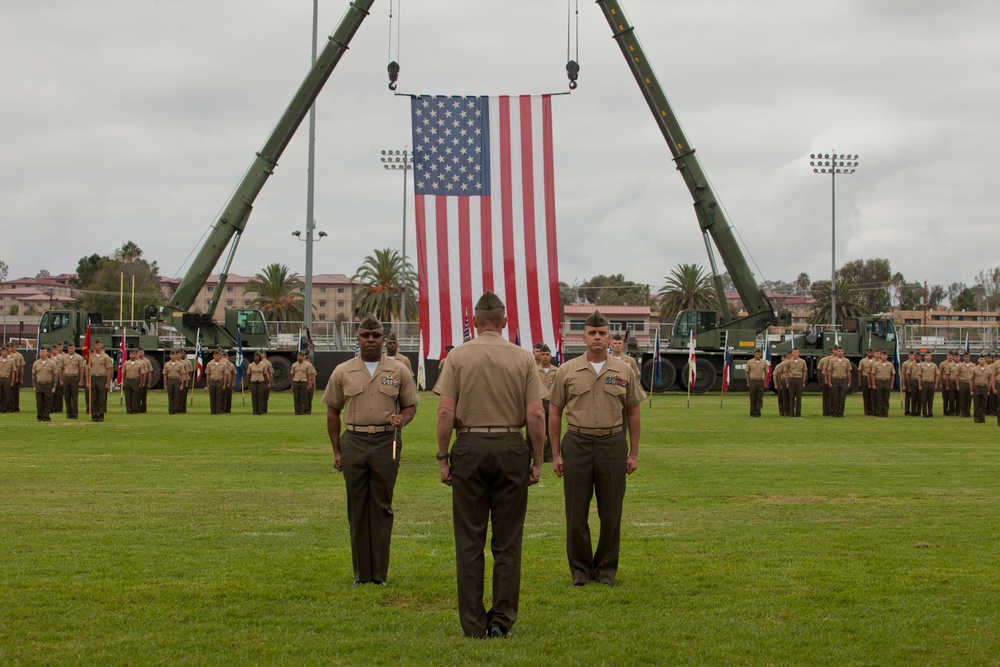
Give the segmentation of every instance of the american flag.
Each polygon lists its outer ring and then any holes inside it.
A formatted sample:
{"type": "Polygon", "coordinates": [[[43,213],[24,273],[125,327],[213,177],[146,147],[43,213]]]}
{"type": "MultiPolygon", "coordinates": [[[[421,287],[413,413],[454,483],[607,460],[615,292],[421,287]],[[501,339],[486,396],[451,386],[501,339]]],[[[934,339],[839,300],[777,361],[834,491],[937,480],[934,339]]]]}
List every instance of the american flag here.
{"type": "Polygon", "coordinates": [[[485,289],[493,290],[505,303],[508,320],[507,339],[512,340],[521,327],[526,329],[525,341],[554,340],[559,320],[559,300],[551,96],[462,97],[422,96],[411,98],[413,134],[420,320],[430,325],[423,330],[428,358],[441,359],[447,346],[460,343],[463,335],[461,313],[471,308],[485,289]]]}
{"type": "Polygon", "coordinates": [[[731,380],[731,365],[732,361],[730,348],[728,344],[728,332],[727,330],[725,340],[725,348],[722,383],[722,389],[723,393],[727,392],[730,386],[731,380]]]}
{"type": "Polygon", "coordinates": [[[200,327],[197,332],[196,342],[195,357],[196,364],[195,381],[196,382],[200,381],[204,375],[204,363],[202,355],[202,347],[200,329],[200,327]]]}
{"type": "Polygon", "coordinates": [[[469,323],[468,312],[466,309],[464,312],[463,338],[463,340],[471,340],[471,331],[469,323]]]}

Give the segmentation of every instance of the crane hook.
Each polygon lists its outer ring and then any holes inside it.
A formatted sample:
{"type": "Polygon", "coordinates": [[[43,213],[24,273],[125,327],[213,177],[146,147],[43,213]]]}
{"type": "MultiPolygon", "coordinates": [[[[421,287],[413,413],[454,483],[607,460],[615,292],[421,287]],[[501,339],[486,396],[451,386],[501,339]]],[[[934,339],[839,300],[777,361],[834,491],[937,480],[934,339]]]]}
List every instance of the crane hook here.
{"type": "Polygon", "coordinates": [[[397,87],[396,81],[397,81],[400,69],[399,65],[395,60],[389,63],[387,69],[390,82],[388,85],[389,89],[395,91],[397,87]]]}
{"type": "Polygon", "coordinates": [[[567,74],[569,81],[569,89],[574,91],[577,87],[577,81],[580,67],[575,60],[569,60],[566,66],[567,74]]]}

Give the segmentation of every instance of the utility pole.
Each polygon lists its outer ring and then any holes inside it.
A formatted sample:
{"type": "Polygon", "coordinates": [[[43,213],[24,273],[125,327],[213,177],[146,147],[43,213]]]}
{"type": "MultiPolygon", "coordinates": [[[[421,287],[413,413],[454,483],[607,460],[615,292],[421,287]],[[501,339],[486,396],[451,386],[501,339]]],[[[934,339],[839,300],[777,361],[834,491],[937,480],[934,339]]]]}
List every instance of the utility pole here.
{"type": "Polygon", "coordinates": [[[406,223],[407,205],[407,171],[413,169],[413,154],[404,147],[404,150],[381,150],[381,160],[385,170],[401,170],[403,175],[402,240],[401,250],[403,275],[402,275],[400,296],[401,300],[400,309],[400,318],[401,324],[406,325],[406,291],[408,274],[406,269],[407,265],[406,258],[406,237],[407,227],[406,223]]]}

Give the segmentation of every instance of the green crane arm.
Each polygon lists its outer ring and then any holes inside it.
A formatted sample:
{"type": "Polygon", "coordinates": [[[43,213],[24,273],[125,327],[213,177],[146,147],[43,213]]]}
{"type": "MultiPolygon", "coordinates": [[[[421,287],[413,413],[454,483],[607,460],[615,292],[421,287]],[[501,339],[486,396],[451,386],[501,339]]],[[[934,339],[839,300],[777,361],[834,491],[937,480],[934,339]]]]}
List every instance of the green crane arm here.
{"type": "MultiPolygon", "coordinates": [[[[746,318],[725,324],[724,328],[751,326],[760,332],[776,319],[774,308],[765,294],[758,287],[719,201],[681,127],[663,91],[635,33],[617,0],[597,0],[610,24],[614,35],[670,149],[677,169],[681,174],[693,198],[695,211],[703,234],[710,234],[748,313],[746,318]]],[[[721,288],[721,280],[716,280],[717,288],[720,292],[720,302],[725,300],[721,288]]]]}
{"type": "Polygon", "coordinates": [[[342,56],[375,0],[354,0],[332,34],[282,116],[259,151],[229,200],[171,299],[162,311],[172,317],[179,311],[188,311],[233,237],[243,232],[257,196],[272,173],[279,159],[342,56]]]}

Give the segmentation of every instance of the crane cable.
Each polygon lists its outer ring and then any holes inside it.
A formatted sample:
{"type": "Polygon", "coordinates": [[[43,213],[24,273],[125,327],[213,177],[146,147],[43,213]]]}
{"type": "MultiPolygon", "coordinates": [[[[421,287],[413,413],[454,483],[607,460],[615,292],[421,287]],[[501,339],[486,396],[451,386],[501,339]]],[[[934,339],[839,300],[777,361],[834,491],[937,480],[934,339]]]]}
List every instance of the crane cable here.
{"type": "Polygon", "coordinates": [[[566,66],[567,76],[569,80],[569,89],[572,90],[576,89],[579,72],[579,16],[578,0],[567,0],[567,62],[566,66]],[[571,46],[573,34],[575,31],[575,48],[571,55],[571,46]],[[575,14],[575,26],[574,23],[574,12],[575,14]]]}
{"type": "Polygon", "coordinates": [[[395,91],[397,87],[397,80],[399,75],[400,67],[398,62],[400,49],[400,6],[401,0],[395,0],[396,10],[396,58],[393,59],[392,54],[393,18],[394,20],[393,7],[393,0],[390,0],[389,7],[388,53],[387,59],[390,61],[387,68],[389,79],[388,89],[395,91]]]}

